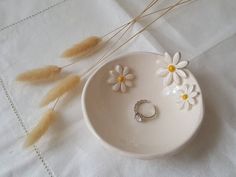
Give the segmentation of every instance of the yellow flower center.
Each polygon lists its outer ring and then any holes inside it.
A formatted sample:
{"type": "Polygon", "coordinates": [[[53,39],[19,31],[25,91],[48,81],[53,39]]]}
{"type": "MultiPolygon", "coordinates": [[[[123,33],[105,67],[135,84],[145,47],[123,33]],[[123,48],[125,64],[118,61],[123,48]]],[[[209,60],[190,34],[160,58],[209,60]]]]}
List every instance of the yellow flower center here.
{"type": "Polygon", "coordinates": [[[169,73],[170,72],[174,72],[176,69],[177,68],[173,65],[169,65],[168,68],[169,73]]]}
{"type": "Polygon", "coordinates": [[[187,94],[183,94],[182,96],[181,94],[181,98],[184,100],[187,100],[188,99],[188,95],[187,94]]]}
{"type": "Polygon", "coordinates": [[[120,83],[125,81],[125,77],[121,75],[121,77],[120,75],[117,79],[118,83],[119,81],[120,83]]]}

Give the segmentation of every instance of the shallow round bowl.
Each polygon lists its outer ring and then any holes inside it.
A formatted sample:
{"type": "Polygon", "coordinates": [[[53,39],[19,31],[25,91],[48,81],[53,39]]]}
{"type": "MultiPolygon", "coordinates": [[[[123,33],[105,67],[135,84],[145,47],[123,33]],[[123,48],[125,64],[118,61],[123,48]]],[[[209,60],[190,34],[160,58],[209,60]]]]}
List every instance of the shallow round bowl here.
{"type": "Polygon", "coordinates": [[[186,70],[188,78],[182,81],[184,85],[186,83],[195,85],[195,90],[199,93],[197,97],[197,103],[193,106],[191,110],[180,110],[176,102],[176,91],[180,87],[173,84],[168,87],[163,87],[163,78],[156,75],[156,71],[158,67],[156,63],[157,60],[163,60],[163,56],[155,53],[139,52],[135,52],[115,59],[107,63],[97,70],[87,81],[83,90],[82,97],[82,105],[84,117],[89,128],[98,139],[101,140],[102,144],[111,149],[126,155],[138,158],[148,159],[175,153],[183,147],[191,140],[198,130],[203,119],[203,115],[204,111],[201,90],[196,79],[189,70],[186,70]],[[128,93],[121,93],[112,91],[111,86],[107,82],[109,75],[109,71],[113,69],[116,64],[124,66],[128,66],[136,77],[133,82],[134,86],[128,89],[128,93]],[[150,100],[157,106],[158,112],[158,118],[140,123],[134,119],[134,113],[133,109],[136,102],[142,99],[146,99],[150,100]]]}

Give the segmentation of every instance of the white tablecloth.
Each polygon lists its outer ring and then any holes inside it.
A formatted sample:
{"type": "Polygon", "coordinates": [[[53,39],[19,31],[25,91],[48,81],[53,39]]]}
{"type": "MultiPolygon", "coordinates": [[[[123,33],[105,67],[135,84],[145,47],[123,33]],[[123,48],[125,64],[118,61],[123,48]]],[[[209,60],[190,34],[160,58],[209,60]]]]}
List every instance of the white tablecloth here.
{"type": "MultiPolygon", "coordinates": [[[[58,107],[61,116],[34,148],[26,150],[22,148],[26,131],[33,127],[38,121],[44,109],[38,109],[38,102],[53,84],[32,85],[15,83],[14,79],[17,74],[25,70],[49,64],[63,65],[68,62],[59,58],[60,53],[67,47],[85,37],[92,35],[102,35],[120,24],[124,23],[141,10],[148,2],[140,0],[89,0],[85,1],[73,0],[62,1],[58,0],[47,0],[43,1],[29,0],[18,1],[14,0],[3,1],[0,4],[0,121],[0,176],[7,177],[40,177],[44,176],[57,177],[79,176],[84,177],[141,177],[145,176],[180,177],[232,177],[236,176],[236,82],[235,78],[236,74],[236,34],[236,2],[231,0],[198,0],[166,16],[116,54],[124,54],[131,51],[152,51],[159,52],[168,51],[172,54],[177,51],[182,51],[183,57],[191,61],[190,68],[197,78],[202,88],[206,110],[203,125],[194,141],[182,151],[172,157],[146,161],[124,157],[106,150],[88,130],[82,117],[80,96],[81,90],[79,88],[65,98],[58,107]]],[[[87,60],[83,60],[71,69],[77,73],[81,73],[96,61],[95,56],[87,60]]],[[[165,6],[167,1],[161,1],[161,6],[165,6]]],[[[140,25],[145,25],[149,21],[143,21],[140,25]]],[[[175,0],[167,0],[171,3],[175,0]]],[[[133,30],[137,30],[137,25],[133,30]]]]}

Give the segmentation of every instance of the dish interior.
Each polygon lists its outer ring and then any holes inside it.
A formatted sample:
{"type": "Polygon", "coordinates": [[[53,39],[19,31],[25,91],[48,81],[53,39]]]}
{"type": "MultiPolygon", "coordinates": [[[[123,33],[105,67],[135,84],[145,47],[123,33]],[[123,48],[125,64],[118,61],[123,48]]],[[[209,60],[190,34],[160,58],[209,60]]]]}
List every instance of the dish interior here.
{"type": "Polygon", "coordinates": [[[201,123],[203,110],[202,103],[202,96],[197,82],[190,72],[187,69],[188,77],[183,83],[187,82],[196,85],[195,90],[200,93],[197,98],[197,103],[190,111],[180,110],[176,102],[177,96],[175,92],[177,88],[173,83],[170,87],[163,88],[163,78],[156,75],[156,71],[159,67],[156,63],[157,59],[162,60],[163,56],[151,53],[135,53],[124,56],[110,62],[101,67],[89,80],[84,91],[84,110],[88,124],[97,137],[111,147],[115,148],[127,153],[142,154],[154,154],[159,155],[168,153],[177,149],[187,142],[193,135],[201,123]],[[113,86],[106,83],[109,76],[109,70],[112,70],[117,63],[123,66],[128,66],[136,77],[133,82],[134,86],[128,89],[127,93],[114,92],[111,88],[113,86]],[[150,100],[157,106],[158,112],[158,118],[148,121],[139,124],[134,118],[134,111],[133,111],[135,103],[142,99],[146,99],[150,100]]]}

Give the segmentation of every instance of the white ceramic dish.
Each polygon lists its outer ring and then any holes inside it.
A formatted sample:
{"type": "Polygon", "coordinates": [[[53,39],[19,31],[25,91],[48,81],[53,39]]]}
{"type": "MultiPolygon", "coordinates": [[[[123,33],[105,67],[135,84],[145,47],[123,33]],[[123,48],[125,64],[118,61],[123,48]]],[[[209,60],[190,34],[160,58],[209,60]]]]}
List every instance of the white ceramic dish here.
{"type": "Polygon", "coordinates": [[[95,136],[99,138],[104,145],[110,149],[117,151],[123,154],[138,158],[148,159],[171,154],[179,150],[191,140],[199,128],[202,121],[204,111],[201,90],[196,80],[189,70],[187,69],[188,77],[184,82],[197,85],[195,89],[199,92],[197,99],[197,103],[190,111],[180,110],[176,102],[176,96],[174,92],[176,88],[174,84],[164,89],[162,78],[156,75],[157,66],[156,59],[163,59],[163,56],[158,54],[145,52],[136,52],[120,57],[105,64],[92,75],[88,80],[83,90],[82,97],[82,105],[84,117],[89,128],[95,136]],[[116,64],[130,67],[136,76],[134,83],[134,87],[129,89],[127,93],[112,92],[111,85],[107,84],[107,80],[109,76],[109,71],[113,69],[116,64]],[[159,115],[157,119],[152,120],[142,123],[138,123],[134,118],[133,106],[139,99],[147,99],[152,101],[158,108],[159,115]]]}

